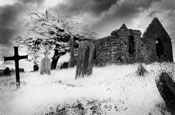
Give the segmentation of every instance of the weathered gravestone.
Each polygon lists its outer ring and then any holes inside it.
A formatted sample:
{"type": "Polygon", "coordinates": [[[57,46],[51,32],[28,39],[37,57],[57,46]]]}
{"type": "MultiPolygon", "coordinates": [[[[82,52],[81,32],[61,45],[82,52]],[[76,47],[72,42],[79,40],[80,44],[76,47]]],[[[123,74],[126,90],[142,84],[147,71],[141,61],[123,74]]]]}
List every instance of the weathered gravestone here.
{"type": "Polygon", "coordinates": [[[41,61],[40,74],[49,74],[50,76],[51,72],[51,62],[49,58],[48,57],[49,52],[47,51],[45,52],[44,53],[45,56],[41,61]]]}
{"type": "Polygon", "coordinates": [[[38,64],[34,64],[33,69],[33,71],[38,71],[39,69],[39,68],[38,64]]]}
{"type": "Polygon", "coordinates": [[[70,63],[67,62],[65,62],[61,64],[60,69],[67,69],[68,68],[68,64],[70,63]]]}
{"type": "Polygon", "coordinates": [[[4,75],[10,75],[10,71],[11,72],[9,68],[7,66],[4,70],[4,75]]]}
{"type": "Polygon", "coordinates": [[[18,47],[14,47],[14,56],[10,57],[4,57],[4,61],[9,61],[14,60],[15,61],[15,65],[16,77],[16,81],[17,87],[20,86],[20,79],[19,70],[20,72],[19,67],[19,60],[22,59],[26,59],[29,57],[27,55],[21,56],[19,56],[18,51],[18,47]]]}
{"type": "Polygon", "coordinates": [[[164,100],[166,104],[172,115],[175,115],[175,83],[171,77],[166,73],[162,73],[160,76],[156,77],[156,84],[160,94],[164,100]]]}
{"type": "Polygon", "coordinates": [[[141,64],[140,63],[137,69],[136,74],[139,76],[145,76],[146,72],[147,73],[149,72],[144,68],[145,67],[141,64]]]}
{"type": "Polygon", "coordinates": [[[11,72],[11,71],[7,66],[5,69],[1,69],[0,71],[0,75],[2,75],[9,76],[11,72]]]}
{"type": "Polygon", "coordinates": [[[76,80],[79,77],[84,77],[86,75],[91,75],[93,70],[94,56],[95,45],[94,45],[93,41],[81,41],[79,45],[78,57],[77,61],[76,76],[76,80]]]}

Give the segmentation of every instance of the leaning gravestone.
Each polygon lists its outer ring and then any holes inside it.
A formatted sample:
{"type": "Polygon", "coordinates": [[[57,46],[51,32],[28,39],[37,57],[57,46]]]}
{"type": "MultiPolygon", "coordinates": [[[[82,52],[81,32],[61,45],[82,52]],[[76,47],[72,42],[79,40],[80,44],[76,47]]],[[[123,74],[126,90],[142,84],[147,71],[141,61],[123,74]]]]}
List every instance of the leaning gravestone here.
{"type": "Polygon", "coordinates": [[[79,45],[78,57],[77,61],[76,76],[76,80],[79,77],[84,77],[86,75],[90,75],[92,74],[94,59],[94,54],[95,46],[93,42],[94,41],[81,41],[79,45]]]}
{"type": "Polygon", "coordinates": [[[161,75],[156,78],[156,84],[160,94],[164,100],[166,104],[172,115],[175,115],[175,84],[172,78],[166,73],[162,73],[161,75]]]}
{"type": "Polygon", "coordinates": [[[49,74],[50,76],[51,72],[51,62],[49,58],[48,57],[49,52],[47,51],[44,52],[45,57],[41,60],[41,63],[40,67],[41,65],[40,70],[40,74],[49,74]]]}

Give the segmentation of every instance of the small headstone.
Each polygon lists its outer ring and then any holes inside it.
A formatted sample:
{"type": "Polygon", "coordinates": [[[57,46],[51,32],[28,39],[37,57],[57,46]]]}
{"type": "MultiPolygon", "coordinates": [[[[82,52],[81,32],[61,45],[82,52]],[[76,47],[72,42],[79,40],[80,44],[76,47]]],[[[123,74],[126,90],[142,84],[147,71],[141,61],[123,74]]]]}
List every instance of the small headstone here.
{"type": "Polygon", "coordinates": [[[145,76],[146,72],[147,73],[149,72],[144,68],[145,67],[141,64],[140,63],[137,69],[136,74],[139,76],[145,76]]]}
{"type": "Polygon", "coordinates": [[[51,62],[49,58],[48,57],[49,52],[47,51],[44,52],[45,57],[41,60],[40,70],[40,74],[49,74],[50,76],[51,72],[51,62]]]}
{"type": "Polygon", "coordinates": [[[24,68],[19,68],[19,72],[24,72],[24,68]]]}
{"type": "Polygon", "coordinates": [[[33,71],[38,71],[39,69],[39,67],[36,63],[33,67],[33,71]]]}
{"type": "Polygon", "coordinates": [[[10,70],[7,66],[4,71],[4,75],[10,75],[10,70]]]}
{"type": "Polygon", "coordinates": [[[68,62],[64,62],[63,64],[62,62],[60,69],[67,69],[68,67],[69,62],[68,64],[68,62]]]}
{"type": "Polygon", "coordinates": [[[175,83],[171,77],[166,73],[162,73],[160,76],[156,77],[156,84],[160,94],[164,100],[166,104],[172,115],[175,115],[175,83]]]}

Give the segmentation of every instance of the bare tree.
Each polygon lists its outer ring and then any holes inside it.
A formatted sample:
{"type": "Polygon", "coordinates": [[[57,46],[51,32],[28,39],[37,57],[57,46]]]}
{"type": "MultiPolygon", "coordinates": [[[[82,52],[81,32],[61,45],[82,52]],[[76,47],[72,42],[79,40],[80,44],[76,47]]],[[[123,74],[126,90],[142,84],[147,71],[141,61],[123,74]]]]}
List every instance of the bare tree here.
{"type": "Polygon", "coordinates": [[[28,51],[28,53],[32,58],[32,60],[35,64],[38,63],[38,59],[40,56],[42,49],[46,48],[50,50],[54,50],[54,55],[52,58],[51,69],[55,69],[57,64],[57,62],[60,56],[70,51],[70,45],[68,44],[71,38],[75,38],[75,45],[77,45],[82,39],[86,39],[89,38],[94,39],[96,35],[95,33],[88,30],[86,25],[84,26],[75,19],[77,18],[69,18],[65,16],[59,14],[51,13],[47,11],[43,14],[44,13],[31,13],[29,16],[29,22],[25,25],[26,35],[24,36],[18,36],[17,43],[22,46],[26,47],[28,51]]]}

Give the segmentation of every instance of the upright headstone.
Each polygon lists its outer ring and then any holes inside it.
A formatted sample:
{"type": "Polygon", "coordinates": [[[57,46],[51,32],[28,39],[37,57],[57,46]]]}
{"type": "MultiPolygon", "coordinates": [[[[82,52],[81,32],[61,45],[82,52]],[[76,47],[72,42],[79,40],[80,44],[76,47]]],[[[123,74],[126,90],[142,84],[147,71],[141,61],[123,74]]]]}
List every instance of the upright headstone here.
{"type": "Polygon", "coordinates": [[[44,56],[45,56],[41,61],[40,70],[40,74],[49,74],[50,76],[51,72],[51,62],[49,58],[48,57],[49,52],[47,50],[44,52],[44,56]]]}
{"type": "Polygon", "coordinates": [[[11,72],[9,68],[7,66],[4,70],[4,75],[10,75],[10,71],[11,72]]]}
{"type": "Polygon", "coordinates": [[[172,115],[175,115],[175,83],[171,77],[166,73],[162,73],[160,76],[156,77],[156,84],[160,94],[164,100],[172,115]]]}
{"type": "Polygon", "coordinates": [[[61,65],[60,69],[67,69],[68,67],[68,62],[63,62],[61,65]]]}
{"type": "Polygon", "coordinates": [[[39,68],[38,64],[34,64],[33,67],[33,71],[38,71],[39,69],[39,68]]]}
{"type": "Polygon", "coordinates": [[[20,86],[20,81],[19,68],[19,60],[22,59],[26,59],[29,57],[27,55],[21,56],[19,56],[18,51],[18,47],[14,47],[14,56],[10,57],[4,57],[4,61],[9,61],[14,60],[15,61],[15,65],[16,77],[16,81],[17,87],[20,86]]]}
{"type": "Polygon", "coordinates": [[[79,77],[84,77],[85,75],[89,76],[87,75],[91,75],[93,70],[94,56],[95,45],[94,44],[92,41],[81,41],[79,45],[78,58],[77,62],[76,75],[76,80],[79,77]]]}

